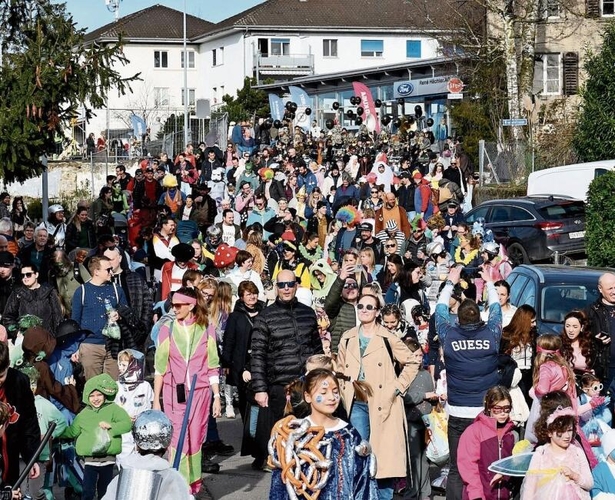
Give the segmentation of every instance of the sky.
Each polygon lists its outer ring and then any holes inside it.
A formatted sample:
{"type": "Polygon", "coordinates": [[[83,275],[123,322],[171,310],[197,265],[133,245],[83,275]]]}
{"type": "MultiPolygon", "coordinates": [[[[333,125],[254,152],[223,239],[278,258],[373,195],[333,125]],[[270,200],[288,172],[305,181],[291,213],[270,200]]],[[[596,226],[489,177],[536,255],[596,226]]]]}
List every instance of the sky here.
{"type": "MultiPolygon", "coordinates": [[[[161,4],[183,12],[185,1],[187,13],[212,22],[218,22],[234,15],[262,2],[264,0],[232,0],[226,1],[212,0],[120,0],[119,12],[121,17],[157,4],[161,4]]],[[[62,0],[67,5],[67,10],[73,17],[79,28],[84,28],[90,31],[114,21],[114,14],[107,9],[106,0],[62,0]]],[[[60,4],[61,0],[55,2],[60,4]]]]}

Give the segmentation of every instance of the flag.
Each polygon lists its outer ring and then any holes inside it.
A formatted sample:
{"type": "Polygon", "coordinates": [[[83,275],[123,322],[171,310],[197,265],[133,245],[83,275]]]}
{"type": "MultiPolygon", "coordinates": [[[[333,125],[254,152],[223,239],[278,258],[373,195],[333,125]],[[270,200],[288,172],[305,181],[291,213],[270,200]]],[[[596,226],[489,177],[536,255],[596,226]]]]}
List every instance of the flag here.
{"type": "Polygon", "coordinates": [[[354,92],[361,100],[360,106],[364,108],[363,121],[370,132],[380,132],[380,123],[376,111],[371,91],[366,85],[360,82],[353,82],[353,88],[354,92]]]}
{"type": "Polygon", "coordinates": [[[133,129],[133,133],[139,141],[146,131],[146,124],[145,120],[141,117],[134,114],[131,117],[131,121],[133,129]]]}
{"type": "Polygon", "coordinates": [[[310,130],[310,117],[305,114],[305,108],[312,108],[312,98],[302,88],[295,86],[289,86],[292,101],[294,101],[297,105],[297,109],[295,121],[295,125],[299,126],[305,130],[310,130]]]}
{"type": "Polygon", "coordinates": [[[271,116],[273,120],[282,120],[284,115],[284,108],[283,103],[281,98],[275,94],[271,93],[269,95],[269,101],[271,116]]]}

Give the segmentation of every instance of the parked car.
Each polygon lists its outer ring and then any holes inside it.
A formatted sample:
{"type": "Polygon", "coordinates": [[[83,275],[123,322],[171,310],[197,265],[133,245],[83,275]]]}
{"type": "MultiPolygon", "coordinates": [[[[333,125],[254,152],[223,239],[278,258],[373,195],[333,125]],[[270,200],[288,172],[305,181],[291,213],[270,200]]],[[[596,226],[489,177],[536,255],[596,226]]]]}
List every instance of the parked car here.
{"type": "Polygon", "coordinates": [[[513,265],[541,262],[552,262],[557,251],[558,257],[570,260],[585,258],[585,205],[583,201],[549,196],[529,196],[517,198],[486,201],[467,213],[466,221],[470,224],[484,218],[485,229],[491,229],[497,242],[503,244],[513,265]]]}
{"type": "Polygon", "coordinates": [[[603,268],[580,267],[552,265],[520,265],[513,270],[506,280],[511,286],[510,302],[517,307],[523,304],[531,305],[537,312],[537,326],[539,334],[552,333],[561,334],[565,314],[574,309],[584,309],[597,300],[600,295],[598,291],[598,279],[605,272],[615,270],[603,268]]]}

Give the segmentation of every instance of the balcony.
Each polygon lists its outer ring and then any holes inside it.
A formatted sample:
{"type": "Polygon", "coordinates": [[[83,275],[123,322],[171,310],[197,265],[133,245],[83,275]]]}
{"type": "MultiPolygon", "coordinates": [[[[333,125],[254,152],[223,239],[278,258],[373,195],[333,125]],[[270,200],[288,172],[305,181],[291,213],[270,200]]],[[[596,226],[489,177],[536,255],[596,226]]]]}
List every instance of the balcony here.
{"type": "Polygon", "coordinates": [[[259,53],[254,56],[254,71],[258,77],[274,76],[273,77],[287,76],[291,77],[312,75],[314,72],[314,56],[310,54],[274,55],[264,55],[259,53]]]}

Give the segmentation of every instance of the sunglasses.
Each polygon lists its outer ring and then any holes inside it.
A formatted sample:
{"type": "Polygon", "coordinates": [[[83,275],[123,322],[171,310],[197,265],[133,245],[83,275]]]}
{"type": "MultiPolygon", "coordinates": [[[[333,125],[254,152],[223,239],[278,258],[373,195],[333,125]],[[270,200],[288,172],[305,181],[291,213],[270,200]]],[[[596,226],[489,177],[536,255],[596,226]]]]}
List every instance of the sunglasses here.
{"type": "Polygon", "coordinates": [[[178,309],[184,306],[188,305],[190,304],[184,303],[172,303],[171,306],[174,309],[178,309]]]}
{"type": "Polygon", "coordinates": [[[105,251],[108,250],[114,250],[116,249],[116,245],[110,245],[112,246],[107,246],[105,247],[105,251]]]}
{"type": "Polygon", "coordinates": [[[376,194],[379,192],[374,190],[370,192],[372,193],[370,194],[376,194]]]}
{"type": "Polygon", "coordinates": [[[110,274],[113,272],[113,268],[111,267],[107,268],[106,268],[103,270],[110,274]]]}
{"type": "Polygon", "coordinates": [[[358,287],[357,283],[351,282],[349,283],[344,284],[343,288],[346,289],[358,289],[358,287]]]}
{"type": "Polygon", "coordinates": [[[33,272],[24,272],[26,273],[21,273],[22,278],[28,278],[32,277],[35,273],[33,272]]]}
{"type": "Polygon", "coordinates": [[[395,248],[396,246],[396,244],[386,244],[386,246],[385,244],[386,248],[395,248]]]}
{"type": "Polygon", "coordinates": [[[512,407],[510,406],[492,406],[491,409],[492,414],[496,415],[504,413],[509,414],[511,411],[512,407]]]}
{"type": "Polygon", "coordinates": [[[276,284],[279,289],[294,288],[296,285],[296,281],[287,281],[285,282],[276,282],[276,284]]]}
{"type": "Polygon", "coordinates": [[[365,309],[369,311],[377,310],[377,306],[375,306],[371,304],[357,304],[357,306],[356,306],[358,310],[362,310],[365,309]]]}

